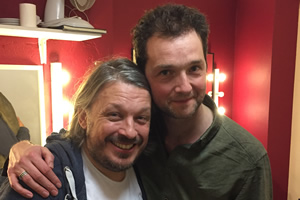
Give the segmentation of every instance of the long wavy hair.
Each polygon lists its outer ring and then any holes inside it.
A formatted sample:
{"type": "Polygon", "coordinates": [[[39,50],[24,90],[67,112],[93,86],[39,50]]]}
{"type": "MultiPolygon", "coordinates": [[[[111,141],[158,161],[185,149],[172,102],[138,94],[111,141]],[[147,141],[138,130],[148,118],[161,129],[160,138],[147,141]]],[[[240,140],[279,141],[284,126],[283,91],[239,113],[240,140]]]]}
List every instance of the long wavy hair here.
{"type": "Polygon", "coordinates": [[[150,89],[147,81],[145,77],[140,68],[139,68],[131,61],[125,58],[117,58],[101,63],[98,62],[98,65],[91,70],[84,79],[74,96],[74,112],[70,126],[70,130],[66,133],[65,137],[71,139],[74,143],[80,147],[83,143],[85,139],[85,134],[86,130],[81,127],[78,121],[79,115],[82,110],[86,110],[90,108],[98,94],[108,83],[117,82],[122,82],[127,83],[146,90],[150,93],[150,89]]]}

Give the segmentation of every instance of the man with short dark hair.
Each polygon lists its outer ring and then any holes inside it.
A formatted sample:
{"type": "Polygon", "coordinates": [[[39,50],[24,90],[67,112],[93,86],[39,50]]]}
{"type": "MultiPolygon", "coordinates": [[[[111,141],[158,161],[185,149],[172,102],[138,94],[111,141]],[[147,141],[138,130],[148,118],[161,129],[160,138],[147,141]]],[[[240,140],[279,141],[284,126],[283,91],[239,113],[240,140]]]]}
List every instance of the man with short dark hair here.
{"type": "MultiPolygon", "coordinates": [[[[153,129],[151,130],[149,142],[156,144],[151,153],[140,157],[136,163],[141,175],[142,180],[148,199],[171,199],[236,200],[272,200],[272,180],[269,159],[266,151],[261,143],[252,135],[229,118],[218,114],[216,106],[211,98],[205,94],[206,88],[206,69],[207,39],[209,31],[205,16],[196,9],[182,5],[168,4],[146,12],[133,30],[133,41],[138,66],[142,68],[150,85],[153,100],[160,111],[152,117],[153,129]]],[[[43,181],[42,185],[53,188],[53,185],[43,181]]],[[[55,178],[47,176],[51,180],[55,183],[55,178]]]]}
{"type": "Polygon", "coordinates": [[[144,156],[139,159],[138,164],[147,195],[151,199],[190,199],[223,200],[241,199],[266,200],[272,199],[272,183],[270,166],[268,156],[262,144],[243,128],[225,116],[218,114],[217,109],[212,99],[205,94],[206,88],[206,63],[208,28],[205,17],[198,10],[181,5],[170,5],[160,6],[146,13],[139,21],[133,31],[133,41],[136,52],[137,65],[143,69],[151,87],[152,97],[156,106],[160,109],[165,126],[158,132],[156,141],[158,145],[154,153],[149,156],[144,156]]]}

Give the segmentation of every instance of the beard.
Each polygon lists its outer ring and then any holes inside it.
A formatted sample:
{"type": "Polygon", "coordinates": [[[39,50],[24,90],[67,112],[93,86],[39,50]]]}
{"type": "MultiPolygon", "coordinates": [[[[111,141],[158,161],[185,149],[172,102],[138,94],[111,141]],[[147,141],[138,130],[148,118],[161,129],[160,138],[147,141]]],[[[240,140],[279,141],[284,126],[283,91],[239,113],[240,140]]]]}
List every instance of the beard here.
{"type": "MultiPolygon", "coordinates": [[[[127,164],[121,164],[113,161],[106,156],[100,156],[92,153],[91,155],[94,160],[100,164],[105,168],[112,171],[117,172],[123,171],[130,168],[131,167],[133,163],[127,164]]],[[[128,156],[119,156],[119,158],[125,158],[128,156]]]]}
{"type": "Polygon", "coordinates": [[[193,105],[189,106],[192,108],[186,108],[190,110],[188,111],[184,112],[184,108],[176,108],[172,107],[170,103],[167,103],[165,106],[161,107],[160,108],[165,115],[171,118],[176,119],[186,119],[190,118],[195,115],[195,114],[199,108],[203,101],[204,97],[205,96],[198,98],[194,98],[195,101],[193,105]]]}
{"type": "Polygon", "coordinates": [[[86,148],[87,152],[92,158],[96,163],[107,169],[111,171],[118,172],[123,171],[129,168],[133,165],[133,162],[141,152],[144,148],[141,148],[139,153],[138,154],[131,163],[130,160],[132,156],[131,154],[130,154],[118,152],[114,152],[112,157],[111,153],[108,156],[105,152],[105,147],[107,143],[117,143],[115,142],[122,143],[132,143],[139,146],[143,144],[143,139],[139,136],[135,138],[131,139],[129,139],[122,135],[111,135],[107,137],[104,141],[92,142],[89,139],[89,134],[87,134],[86,143],[86,148]]]}
{"type": "MultiPolygon", "coordinates": [[[[86,150],[87,148],[88,153],[92,158],[93,160],[103,167],[111,171],[118,172],[123,171],[131,167],[133,163],[127,164],[122,164],[115,161],[114,161],[107,156],[105,154],[101,153],[101,149],[103,149],[103,145],[97,145],[97,148],[92,147],[94,146],[88,145],[87,146],[86,150]]],[[[119,159],[124,159],[128,158],[128,155],[122,154],[118,154],[120,155],[117,155],[119,159]]]]}

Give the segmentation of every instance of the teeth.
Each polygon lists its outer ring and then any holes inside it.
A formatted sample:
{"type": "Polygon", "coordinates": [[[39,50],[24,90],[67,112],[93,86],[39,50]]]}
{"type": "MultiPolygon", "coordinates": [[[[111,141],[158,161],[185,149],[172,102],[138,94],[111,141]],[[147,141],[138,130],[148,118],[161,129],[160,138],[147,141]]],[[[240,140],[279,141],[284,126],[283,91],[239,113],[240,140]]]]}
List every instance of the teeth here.
{"type": "Polygon", "coordinates": [[[122,149],[127,150],[131,149],[134,145],[132,144],[127,145],[118,143],[113,143],[114,145],[122,149]]]}

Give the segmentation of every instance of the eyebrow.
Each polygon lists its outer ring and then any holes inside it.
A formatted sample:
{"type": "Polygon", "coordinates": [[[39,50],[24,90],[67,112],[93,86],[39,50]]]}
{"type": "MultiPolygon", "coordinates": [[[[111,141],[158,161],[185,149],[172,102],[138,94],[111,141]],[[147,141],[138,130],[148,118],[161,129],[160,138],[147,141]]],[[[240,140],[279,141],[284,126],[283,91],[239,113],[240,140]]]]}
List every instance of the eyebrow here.
{"type": "Polygon", "coordinates": [[[199,64],[200,65],[206,65],[206,62],[205,61],[201,59],[202,60],[195,60],[190,62],[189,65],[199,64]]]}
{"type": "Polygon", "coordinates": [[[202,60],[198,60],[190,62],[190,65],[194,65],[197,64],[201,66],[202,66],[207,69],[207,65],[206,61],[201,59],[202,60]]]}
{"type": "MultiPolygon", "coordinates": [[[[123,109],[123,107],[116,103],[110,103],[106,106],[105,110],[106,109],[109,107],[114,107],[118,109],[123,109]]],[[[151,111],[151,106],[146,107],[144,107],[138,112],[144,112],[151,111]]],[[[151,105],[151,103],[149,104],[151,105]]]]}
{"type": "MultiPolygon", "coordinates": [[[[183,64],[186,66],[187,65],[193,65],[197,64],[206,66],[206,62],[205,61],[201,59],[202,60],[194,60],[188,63],[183,64]]],[[[162,65],[158,65],[154,68],[161,69],[166,69],[174,67],[176,67],[176,65],[168,64],[160,64],[162,65]]]]}

